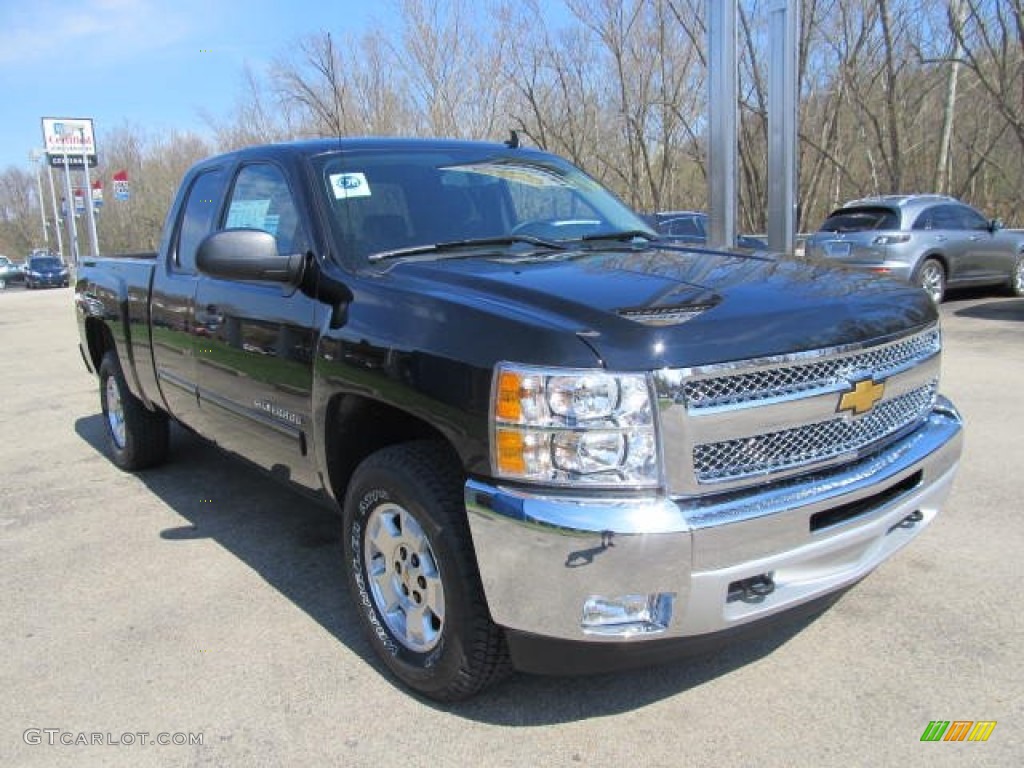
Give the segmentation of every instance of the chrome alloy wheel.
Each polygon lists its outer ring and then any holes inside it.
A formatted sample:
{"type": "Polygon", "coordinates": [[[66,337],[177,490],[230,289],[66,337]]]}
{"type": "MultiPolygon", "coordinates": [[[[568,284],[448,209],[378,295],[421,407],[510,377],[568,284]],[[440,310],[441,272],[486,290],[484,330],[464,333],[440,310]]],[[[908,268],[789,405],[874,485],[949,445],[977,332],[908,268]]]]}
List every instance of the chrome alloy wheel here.
{"type": "Polygon", "coordinates": [[[923,265],[922,270],[919,276],[919,284],[926,292],[935,304],[941,303],[944,295],[944,288],[945,276],[942,267],[938,262],[932,261],[928,261],[923,265]]]}
{"type": "Polygon", "coordinates": [[[1016,260],[1012,277],[1011,286],[1013,293],[1018,296],[1024,296],[1024,255],[1020,255],[1016,260]]]}
{"type": "Polygon", "coordinates": [[[393,636],[411,651],[418,653],[428,652],[438,644],[443,630],[445,610],[445,595],[436,559],[426,535],[414,517],[402,507],[388,502],[374,509],[367,520],[364,536],[364,550],[370,590],[377,610],[393,636]]]}
{"type": "Polygon", "coordinates": [[[126,431],[124,409],[119,388],[114,376],[109,376],[106,382],[105,393],[107,409],[107,422],[112,437],[117,447],[123,449],[126,445],[126,431]]]}

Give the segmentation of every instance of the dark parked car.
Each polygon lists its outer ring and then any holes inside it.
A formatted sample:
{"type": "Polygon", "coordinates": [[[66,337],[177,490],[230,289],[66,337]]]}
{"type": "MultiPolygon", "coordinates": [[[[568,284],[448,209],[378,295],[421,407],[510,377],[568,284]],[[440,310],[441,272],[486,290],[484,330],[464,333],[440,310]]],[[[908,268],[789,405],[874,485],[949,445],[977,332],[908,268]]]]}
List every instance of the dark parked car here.
{"type": "Polygon", "coordinates": [[[16,282],[24,282],[24,273],[20,265],[15,264],[7,256],[0,256],[0,289],[6,288],[7,286],[16,282]]]}
{"type": "Polygon", "coordinates": [[[936,195],[901,195],[868,198],[849,202],[832,213],[806,244],[806,255],[833,259],[848,265],[902,278],[922,287],[936,303],[942,302],[947,287],[1003,286],[1015,296],[1024,295],[1024,235],[1003,229],[1001,222],[987,219],[976,210],[951,197],[936,195]]]}
{"type": "Polygon", "coordinates": [[[42,287],[67,287],[69,283],[69,269],[57,256],[47,255],[45,256],[31,256],[26,264],[25,277],[26,287],[30,289],[42,287]]]}
{"type": "MultiPolygon", "coordinates": [[[[670,211],[657,213],[652,216],[646,217],[659,233],[679,241],[696,244],[705,244],[707,240],[708,222],[708,215],[702,212],[688,211],[670,211]]],[[[767,243],[764,239],[753,236],[741,234],[737,236],[737,243],[738,247],[754,250],[762,250],[767,249],[767,243]]]]}

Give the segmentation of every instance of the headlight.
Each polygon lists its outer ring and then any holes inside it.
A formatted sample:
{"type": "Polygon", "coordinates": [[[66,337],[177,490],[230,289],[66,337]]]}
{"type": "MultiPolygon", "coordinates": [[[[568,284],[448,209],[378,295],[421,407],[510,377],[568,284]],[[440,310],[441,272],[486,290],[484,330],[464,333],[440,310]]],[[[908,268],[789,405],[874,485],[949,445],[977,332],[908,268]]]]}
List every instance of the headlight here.
{"type": "Polygon", "coordinates": [[[590,370],[546,369],[502,363],[496,368],[492,390],[492,468],[498,478],[563,485],[656,486],[661,480],[651,394],[645,374],[616,374],[590,370]]]}

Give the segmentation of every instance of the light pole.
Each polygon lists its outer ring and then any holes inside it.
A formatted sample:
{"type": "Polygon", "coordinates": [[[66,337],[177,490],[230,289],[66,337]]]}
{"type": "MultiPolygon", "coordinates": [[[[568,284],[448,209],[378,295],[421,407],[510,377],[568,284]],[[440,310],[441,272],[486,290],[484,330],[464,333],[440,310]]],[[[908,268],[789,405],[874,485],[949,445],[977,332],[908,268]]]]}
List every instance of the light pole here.
{"type": "Polygon", "coordinates": [[[45,153],[37,149],[32,149],[29,153],[29,159],[35,164],[35,175],[37,183],[37,200],[39,207],[44,238],[44,245],[49,252],[49,244],[48,225],[45,210],[45,206],[39,164],[40,159],[45,156],[45,153]]]}
{"type": "Polygon", "coordinates": [[[52,167],[47,165],[47,175],[49,182],[49,187],[52,209],[55,225],[54,225],[57,242],[58,253],[63,260],[65,258],[63,246],[63,238],[61,230],[61,222],[56,197],[52,171],[52,167]]]}

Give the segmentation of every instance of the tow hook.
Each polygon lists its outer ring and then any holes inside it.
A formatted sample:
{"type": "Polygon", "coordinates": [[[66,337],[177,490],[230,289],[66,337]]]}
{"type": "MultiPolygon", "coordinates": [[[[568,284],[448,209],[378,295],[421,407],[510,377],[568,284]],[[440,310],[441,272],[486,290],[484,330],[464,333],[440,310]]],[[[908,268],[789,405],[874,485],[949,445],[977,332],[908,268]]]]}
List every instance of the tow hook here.
{"type": "Polygon", "coordinates": [[[741,601],[747,603],[762,603],[766,597],[774,592],[775,586],[772,573],[767,573],[734,582],[729,585],[728,591],[727,602],[741,601]]]}
{"type": "Polygon", "coordinates": [[[916,510],[894,525],[889,530],[889,532],[899,528],[902,529],[906,529],[913,528],[915,525],[923,520],[923,512],[916,510]]]}

